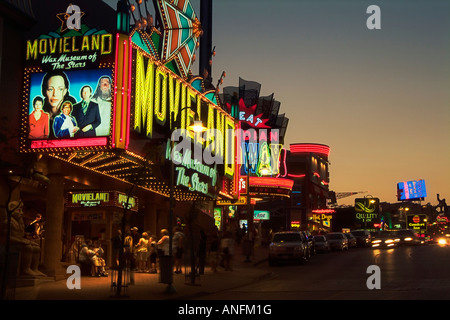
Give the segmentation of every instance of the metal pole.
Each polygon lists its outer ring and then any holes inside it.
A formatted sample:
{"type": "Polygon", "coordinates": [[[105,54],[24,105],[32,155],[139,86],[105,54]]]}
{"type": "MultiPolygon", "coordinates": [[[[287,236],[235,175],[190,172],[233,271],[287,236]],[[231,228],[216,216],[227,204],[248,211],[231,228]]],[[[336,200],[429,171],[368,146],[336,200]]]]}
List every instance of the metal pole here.
{"type": "MultiPolygon", "coordinates": [[[[169,203],[169,222],[168,220],[169,228],[169,258],[168,256],[169,262],[167,267],[171,270],[167,270],[169,278],[167,287],[165,293],[174,293],[177,291],[173,285],[173,247],[172,249],[173,241],[173,219],[174,197],[174,161],[173,157],[174,153],[174,142],[171,135],[171,139],[170,143],[171,147],[170,153],[171,151],[170,161],[171,159],[170,168],[170,193],[169,198],[170,196],[169,203]]],[[[173,123],[174,117],[174,113],[172,110],[171,115],[171,123],[173,123]]]]}

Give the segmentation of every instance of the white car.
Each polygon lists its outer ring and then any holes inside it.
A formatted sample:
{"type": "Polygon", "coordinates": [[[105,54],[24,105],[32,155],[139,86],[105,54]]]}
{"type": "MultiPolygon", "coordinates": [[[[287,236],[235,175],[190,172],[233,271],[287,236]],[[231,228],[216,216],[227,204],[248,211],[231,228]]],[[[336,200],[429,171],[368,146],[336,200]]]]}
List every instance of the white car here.
{"type": "Polygon", "coordinates": [[[303,233],[295,231],[288,231],[284,232],[279,232],[274,234],[272,241],[269,248],[269,264],[272,265],[280,261],[297,261],[303,263],[308,260],[308,241],[303,233]]]}
{"type": "Polygon", "coordinates": [[[343,250],[348,250],[349,246],[348,245],[348,241],[344,234],[340,232],[332,232],[327,234],[326,233],[326,237],[331,249],[336,250],[345,251],[343,250]]]}

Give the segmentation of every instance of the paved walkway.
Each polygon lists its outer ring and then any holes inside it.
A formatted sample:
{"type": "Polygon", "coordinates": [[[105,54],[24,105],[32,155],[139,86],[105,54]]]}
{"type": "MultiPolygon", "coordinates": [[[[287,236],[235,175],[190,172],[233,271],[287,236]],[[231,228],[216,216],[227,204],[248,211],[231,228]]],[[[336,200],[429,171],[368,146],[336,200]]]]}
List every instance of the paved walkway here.
{"type": "Polygon", "coordinates": [[[15,300],[110,300],[114,299],[145,300],[161,300],[178,299],[182,300],[197,299],[212,293],[241,286],[269,277],[271,273],[263,262],[268,258],[268,248],[257,247],[249,263],[243,254],[241,246],[237,246],[233,267],[233,271],[226,271],[220,267],[217,272],[213,272],[209,267],[205,267],[205,274],[195,278],[193,282],[186,274],[173,274],[173,287],[160,282],[160,274],[135,273],[135,284],[122,289],[122,294],[119,298],[111,287],[111,274],[107,277],[81,277],[81,289],[67,289],[66,280],[52,281],[45,282],[31,287],[20,287],[15,290],[15,300]],[[174,289],[175,292],[168,293],[167,289],[174,289]]]}

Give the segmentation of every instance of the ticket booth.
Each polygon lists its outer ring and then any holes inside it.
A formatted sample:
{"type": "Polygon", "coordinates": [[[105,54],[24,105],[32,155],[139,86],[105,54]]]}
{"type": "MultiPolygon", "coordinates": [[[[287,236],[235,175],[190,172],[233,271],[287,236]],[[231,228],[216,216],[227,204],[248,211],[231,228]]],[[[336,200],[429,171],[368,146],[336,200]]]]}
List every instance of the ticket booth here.
{"type": "MultiPolygon", "coordinates": [[[[105,253],[104,258],[108,266],[112,266],[112,251],[111,238],[117,235],[117,230],[121,229],[122,225],[122,218],[126,208],[126,214],[136,218],[138,210],[138,199],[135,197],[128,198],[126,194],[116,191],[99,191],[85,190],[83,191],[75,191],[66,193],[65,228],[67,234],[65,246],[66,250],[65,255],[67,261],[74,262],[78,261],[78,256],[81,244],[89,239],[93,241],[98,241],[105,253]]],[[[130,219],[135,221],[137,219],[130,219]]]]}

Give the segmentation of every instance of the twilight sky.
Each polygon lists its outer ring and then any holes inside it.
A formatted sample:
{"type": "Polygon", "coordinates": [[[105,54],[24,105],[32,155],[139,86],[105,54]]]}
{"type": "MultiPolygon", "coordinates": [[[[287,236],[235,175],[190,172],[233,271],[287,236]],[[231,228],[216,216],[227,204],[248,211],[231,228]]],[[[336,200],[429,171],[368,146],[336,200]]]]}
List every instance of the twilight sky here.
{"type": "MultiPolygon", "coordinates": [[[[450,188],[447,184],[450,180],[450,1],[444,0],[213,0],[213,42],[217,53],[213,61],[213,83],[216,84],[223,70],[227,74],[222,86],[237,86],[240,78],[262,83],[261,95],[274,94],[275,99],[281,102],[280,113],[285,113],[290,120],[285,141],[286,149],[291,143],[308,142],[330,145],[330,189],[337,192],[364,191],[369,193],[338,200],[338,204],[354,204],[355,197],[371,195],[387,202],[396,202],[396,184],[401,181],[425,179],[428,195],[424,202],[437,205],[437,192],[450,203],[450,188]],[[378,5],[381,10],[381,30],[369,30],[365,24],[370,15],[365,12],[370,5],[378,5]]],[[[198,17],[200,0],[191,0],[198,17]]],[[[104,0],[109,3],[115,8],[116,0],[104,0]]],[[[192,71],[198,74],[198,67],[195,63],[192,71]]]]}

